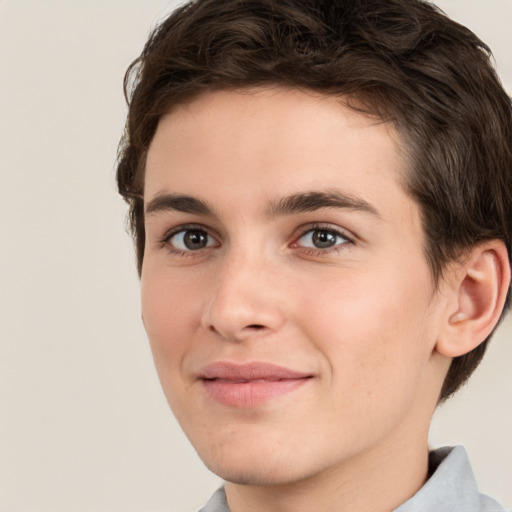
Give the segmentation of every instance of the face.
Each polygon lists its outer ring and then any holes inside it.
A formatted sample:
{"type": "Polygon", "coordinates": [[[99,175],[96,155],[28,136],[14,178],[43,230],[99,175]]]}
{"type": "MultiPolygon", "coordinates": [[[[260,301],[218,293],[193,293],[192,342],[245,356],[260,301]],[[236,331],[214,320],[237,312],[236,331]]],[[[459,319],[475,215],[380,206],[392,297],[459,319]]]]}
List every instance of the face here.
{"type": "Polygon", "coordinates": [[[397,135],[389,124],[377,123],[345,107],[339,99],[285,89],[208,93],[162,117],[148,154],[145,186],[146,244],[142,272],[142,313],[160,380],[172,410],[205,464],[226,480],[243,483],[284,484],[339,470],[368,455],[390,454],[408,442],[426,442],[427,429],[442,381],[435,363],[435,345],[443,312],[442,298],[434,286],[424,254],[419,210],[399,184],[403,167],[397,135]]]}

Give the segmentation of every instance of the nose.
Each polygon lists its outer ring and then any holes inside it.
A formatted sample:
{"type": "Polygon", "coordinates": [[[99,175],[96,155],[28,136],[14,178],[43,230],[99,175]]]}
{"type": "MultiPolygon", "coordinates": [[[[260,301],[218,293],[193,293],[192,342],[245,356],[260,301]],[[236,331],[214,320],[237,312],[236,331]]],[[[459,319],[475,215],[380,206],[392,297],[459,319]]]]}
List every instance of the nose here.
{"type": "Polygon", "coordinates": [[[226,259],[214,278],[211,294],[202,314],[202,327],[227,340],[240,341],[256,336],[264,336],[278,331],[282,326],[285,320],[285,313],[283,307],[283,301],[279,299],[281,291],[277,283],[278,279],[277,269],[261,258],[249,257],[238,254],[226,259]]]}

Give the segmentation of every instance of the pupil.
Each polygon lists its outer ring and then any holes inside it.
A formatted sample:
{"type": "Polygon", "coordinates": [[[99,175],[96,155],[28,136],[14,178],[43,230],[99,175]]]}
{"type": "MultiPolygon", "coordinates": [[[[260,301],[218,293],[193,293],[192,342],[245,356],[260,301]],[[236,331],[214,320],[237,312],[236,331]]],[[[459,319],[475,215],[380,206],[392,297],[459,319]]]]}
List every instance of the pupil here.
{"type": "Polygon", "coordinates": [[[332,247],[336,242],[336,235],[331,232],[327,231],[315,231],[313,235],[313,241],[314,245],[318,248],[323,248],[332,247]]]}
{"type": "Polygon", "coordinates": [[[190,230],[185,233],[184,239],[184,243],[187,248],[192,250],[195,249],[199,249],[204,248],[207,244],[207,235],[203,231],[197,230],[190,230]]]}

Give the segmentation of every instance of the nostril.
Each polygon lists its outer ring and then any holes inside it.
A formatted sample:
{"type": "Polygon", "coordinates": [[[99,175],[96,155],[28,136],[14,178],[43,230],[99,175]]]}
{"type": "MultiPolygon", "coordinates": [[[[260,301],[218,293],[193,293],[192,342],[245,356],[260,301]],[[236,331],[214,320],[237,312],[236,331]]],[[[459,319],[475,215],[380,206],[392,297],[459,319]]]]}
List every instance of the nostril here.
{"type": "MultiPolygon", "coordinates": [[[[265,329],[265,325],[259,324],[252,324],[245,326],[242,330],[256,331],[260,331],[265,329]]],[[[208,325],[208,330],[214,333],[221,335],[223,335],[223,332],[222,330],[217,329],[215,325],[208,325]]],[[[224,335],[228,336],[227,335],[227,331],[224,335]]]]}

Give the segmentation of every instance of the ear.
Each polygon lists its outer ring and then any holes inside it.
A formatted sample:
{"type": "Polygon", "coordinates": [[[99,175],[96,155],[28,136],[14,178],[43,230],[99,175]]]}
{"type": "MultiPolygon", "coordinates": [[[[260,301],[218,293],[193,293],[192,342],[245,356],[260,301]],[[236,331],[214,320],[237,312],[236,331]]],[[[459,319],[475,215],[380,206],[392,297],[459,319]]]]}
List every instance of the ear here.
{"type": "Polygon", "coordinates": [[[488,337],[498,322],[503,309],[510,283],[511,271],[506,247],[502,241],[492,240],[474,247],[462,262],[454,264],[447,271],[446,282],[450,297],[444,323],[436,345],[436,351],[442,355],[451,358],[463,355],[474,349],[488,337]]]}

